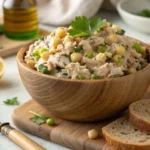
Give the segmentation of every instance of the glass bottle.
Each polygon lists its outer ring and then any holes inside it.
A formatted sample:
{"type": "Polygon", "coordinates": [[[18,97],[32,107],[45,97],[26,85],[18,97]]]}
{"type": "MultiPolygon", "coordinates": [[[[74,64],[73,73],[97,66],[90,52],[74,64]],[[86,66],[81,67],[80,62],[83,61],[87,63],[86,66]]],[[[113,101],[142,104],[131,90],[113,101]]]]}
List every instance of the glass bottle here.
{"type": "Polygon", "coordinates": [[[4,20],[4,25],[5,35],[10,38],[17,40],[27,40],[32,39],[38,37],[39,31],[38,27],[37,10],[36,4],[35,0],[4,0],[3,4],[4,20]]]}

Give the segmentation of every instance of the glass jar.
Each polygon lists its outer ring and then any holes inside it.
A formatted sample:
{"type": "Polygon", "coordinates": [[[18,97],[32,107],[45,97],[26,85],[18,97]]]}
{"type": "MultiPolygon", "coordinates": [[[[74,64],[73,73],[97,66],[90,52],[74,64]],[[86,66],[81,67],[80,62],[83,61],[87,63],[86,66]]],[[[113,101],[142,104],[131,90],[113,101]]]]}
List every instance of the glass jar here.
{"type": "Polygon", "coordinates": [[[38,37],[39,33],[38,25],[37,12],[36,2],[33,0],[4,0],[3,4],[4,20],[4,25],[5,35],[10,38],[17,40],[27,40],[32,39],[38,37]]]}

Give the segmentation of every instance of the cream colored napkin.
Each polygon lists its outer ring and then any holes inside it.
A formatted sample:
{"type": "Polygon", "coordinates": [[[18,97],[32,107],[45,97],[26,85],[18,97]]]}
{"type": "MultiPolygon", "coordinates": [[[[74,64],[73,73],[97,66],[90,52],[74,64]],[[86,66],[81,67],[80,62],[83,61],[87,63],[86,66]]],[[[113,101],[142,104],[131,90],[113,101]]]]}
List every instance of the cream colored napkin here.
{"type": "MultiPolygon", "coordinates": [[[[40,23],[50,25],[54,25],[59,26],[69,24],[75,17],[76,16],[83,16],[91,17],[95,15],[97,13],[101,6],[104,0],[37,0],[38,7],[38,11],[39,19],[40,23]]],[[[109,0],[115,5],[120,0],[109,0]]]]}

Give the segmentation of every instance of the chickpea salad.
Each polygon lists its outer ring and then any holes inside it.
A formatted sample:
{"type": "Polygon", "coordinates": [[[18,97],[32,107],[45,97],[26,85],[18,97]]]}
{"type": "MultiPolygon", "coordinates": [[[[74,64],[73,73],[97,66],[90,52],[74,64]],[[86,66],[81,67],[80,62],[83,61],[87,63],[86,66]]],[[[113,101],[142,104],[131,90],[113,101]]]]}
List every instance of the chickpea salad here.
{"type": "Polygon", "coordinates": [[[124,36],[125,31],[117,25],[111,23],[101,19],[99,17],[95,17],[91,19],[86,18],[85,16],[81,17],[76,17],[74,21],[72,21],[70,27],[60,27],[47,36],[37,40],[31,45],[26,53],[25,57],[25,61],[28,66],[42,73],[62,78],[75,79],[81,80],[88,79],[94,80],[99,79],[120,77],[126,75],[134,73],[142,69],[148,65],[147,56],[148,56],[147,49],[136,40],[128,37],[124,36]]]}

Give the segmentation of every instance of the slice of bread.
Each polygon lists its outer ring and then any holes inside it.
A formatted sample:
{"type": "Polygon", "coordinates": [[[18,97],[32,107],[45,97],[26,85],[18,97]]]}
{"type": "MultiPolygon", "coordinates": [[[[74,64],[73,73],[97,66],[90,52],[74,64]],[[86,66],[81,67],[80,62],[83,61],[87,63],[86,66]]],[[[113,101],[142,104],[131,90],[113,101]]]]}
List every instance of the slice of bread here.
{"type": "Polygon", "coordinates": [[[137,127],[138,129],[147,133],[150,134],[150,100],[148,99],[146,100],[142,100],[132,103],[129,107],[129,120],[133,126],[137,127]]]}
{"type": "Polygon", "coordinates": [[[134,128],[128,120],[128,117],[122,117],[111,123],[102,128],[102,131],[104,136],[106,140],[110,145],[114,146],[115,150],[150,150],[150,135],[146,134],[143,132],[142,132],[136,128],[134,128]]]}

